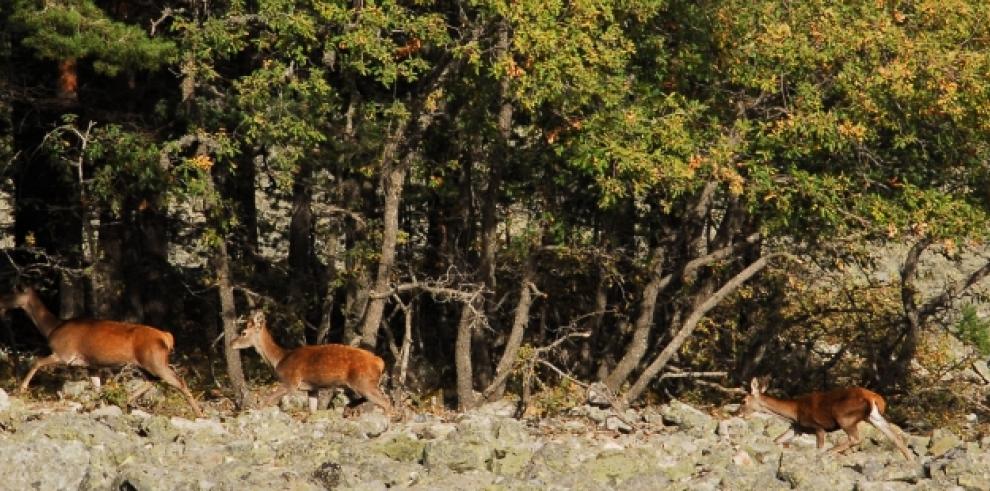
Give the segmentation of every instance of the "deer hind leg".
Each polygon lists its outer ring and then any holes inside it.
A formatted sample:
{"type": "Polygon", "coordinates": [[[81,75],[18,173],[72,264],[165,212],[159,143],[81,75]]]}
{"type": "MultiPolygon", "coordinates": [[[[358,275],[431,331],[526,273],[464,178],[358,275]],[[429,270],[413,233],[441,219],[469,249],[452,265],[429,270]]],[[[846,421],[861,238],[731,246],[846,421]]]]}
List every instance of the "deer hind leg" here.
{"type": "Polygon", "coordinates": [[[197,416],[202,417],[203,413],[195,399],[185,383],[168,363],[169,350],[164,344],[157,346],[150,345],[137,354],[138,365],[167,384],[173,387],[181,393],[184,397],[197,416]]]}
{"type": "Polygon", "coordinates": [[[859,445],[861,442],[861,437],[859,436],[857,423],[851,424],[853,425],[841,427],[848,434],[848,439],[845,441],[836,445],[830,449],[830,453],[840,454],[855,446],[859,445]]]}
{"type": "Polygon", "coordinates": [[[146,380],[139,389],[129,396],[126,405],[130,406],[148,391],[152,388],[153,384],[150,380],[146,380]]]}
{"type": "Polygon", "coordinates": [[[38,370],[46,366],[61,363],[62,361],[54,352],[53,354],[43,358],[36,359],[29,371],[21,383],[18,390],[20,392],[26,391],[31,380],[38,370]]]}
{"type": "Polygon", "coordinates": [[[351,388],[376,405],[383,409],[386,415],[390,415],[392,410],[392,406],[388,399],[385,395],[375,383],[371,382],[360,381],[351,388]]]}
{"type": "Polygon", "coordinates": [[[194,412],[199,417],[203,416],[203,412],[185,383],[172,368],[166,364],[164,368],[156,371],[154,374],[158,376],[164,382],[178,390],[183,395],[194,412]]]}

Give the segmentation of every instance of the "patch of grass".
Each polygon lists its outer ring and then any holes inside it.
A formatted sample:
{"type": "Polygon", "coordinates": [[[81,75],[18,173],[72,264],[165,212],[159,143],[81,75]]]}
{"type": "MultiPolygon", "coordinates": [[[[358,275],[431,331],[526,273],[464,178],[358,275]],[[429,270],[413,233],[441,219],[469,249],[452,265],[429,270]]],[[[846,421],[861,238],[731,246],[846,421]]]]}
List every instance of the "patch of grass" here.
{"type": "Polygon", "coordinates": [[[990,356],[990,320],[983,319],[978,316],[976,307],[970,304],[962,306],[960,313],[961,317],[956,326],[956,335],[960,340],[976,349],[984,356],[990,356]]]}
{"type": "Polygon", "coordinates": [[[99,399],[108,405],[114,405],[124,409],[127,407],[128,395],[126,387],[121,384],[111,382],[104,385],[101,389],[99,395],[99,399]]]}

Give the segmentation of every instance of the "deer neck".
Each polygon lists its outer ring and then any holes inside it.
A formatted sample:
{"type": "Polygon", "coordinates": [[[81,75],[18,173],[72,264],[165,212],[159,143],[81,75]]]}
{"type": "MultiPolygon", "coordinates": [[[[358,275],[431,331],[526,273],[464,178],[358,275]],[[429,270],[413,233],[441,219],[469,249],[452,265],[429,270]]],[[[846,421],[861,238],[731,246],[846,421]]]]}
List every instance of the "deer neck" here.
{"type": "Polygon", "coordinates": [[[32,294],[24,306],[23,310],[33,322],[41,333],[47,338],[62,322],[61,320],[48,310],[40,299],[36,294],[32,294]]]}
{"type": "Polygon", "coordinates": [[[794,400],[780,399],[763,394],[760,398],[761,406],[764,412],[770,413],[794,423],[798,418],[798,403],[794,400]]]}
{"type": "Polygon", "coordinates": [[[286,350],[279,345],[270,333],[266,327],[260,330],[259,342],[255,347],[262,357],[273,367],[277,367],[279,363],[286,355],[286,350]]]}

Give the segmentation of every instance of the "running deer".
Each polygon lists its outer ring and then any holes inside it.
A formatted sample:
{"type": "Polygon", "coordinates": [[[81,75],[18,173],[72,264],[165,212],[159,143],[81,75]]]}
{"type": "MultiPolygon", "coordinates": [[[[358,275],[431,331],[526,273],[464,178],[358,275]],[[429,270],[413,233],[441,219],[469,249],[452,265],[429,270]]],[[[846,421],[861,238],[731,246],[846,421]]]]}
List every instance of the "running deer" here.
{"type": "MultiPolygon", "coordinates": [[[[273,367],[280,381],[280,386],[265,402],[266,406],[278,401],[283,395],[293,390],[304,390],[311,393],[321,388],[348,387],[384,410],[386,414],[391,414],[391,404],[379,388],[379,383],[384,370],[384,360],[369,351],[345,345],[336,344],[312,345],[289,349],[281,347],[274,339],[268,329],[263,310],[255,310],[240,335],[231,342],[231,346],[236,349],[255,348],[265,361],[273,367]]],[[[315,398],[310,397],[310,410],[315,411],[315,398]]]]}
{"type": "Polygon", "coordinates": [[[907,460],[913,461],[914,457],[891,426],[882,415],[887,405],[881,396],[867,389],[858,387],[833,389],[825,392],[815,392],[792,399],[780,399],[764,394],[769,384],[761,383],[755,377],[751,383],[751,392],[746,395],[741,411],[742,417],[747,417],[756,411],[772,414],[792,422],[792,427],[776,438],[773,442],[786,444],[799,432],[815,432],[818,449],[824,447],[826,432],[842,429],[848,436],[847,441],[835,445],[829,452],[841,453],[862,442],[857,427],[860,421],[865,421],[872,425],[892,441],[907,460]]]}
{"type": "MultiPolygon", "coordinates": [[[[78,319],[60,320],[47,309],[33,288],[28,287],[0,297],[0,315],[7,309],[21,308],[47,339],[52,355],[36,359],[19,387],[19,391],[24,392],[37,371],[46,366],[60,363],[72,366],[95,367],[115,367],[131,364],[139,367],[180,391],[197,416],[202,416],[202,411],[182,379],[169,365],[168,358],[174,346],[174,339],[170,333],[145,325],[115,321],[78,319]]],[[[149,381],[143,388],[129,398],[128,405],[151,387],[149,381]]]]}

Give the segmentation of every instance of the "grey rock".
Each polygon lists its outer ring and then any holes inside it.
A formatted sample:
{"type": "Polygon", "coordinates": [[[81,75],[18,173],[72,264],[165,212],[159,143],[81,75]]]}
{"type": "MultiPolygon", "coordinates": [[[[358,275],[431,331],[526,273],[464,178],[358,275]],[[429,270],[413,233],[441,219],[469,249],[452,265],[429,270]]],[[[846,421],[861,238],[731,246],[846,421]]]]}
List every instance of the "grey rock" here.
{"type": "Polygon", "coordinates": [[[75,490],[81,487],[89,467],[90,455],[84,444],[79,441],[67,441],[44,438],[37,438],[24,441],[0,440],[0,473],[3,477],[3,488],[8,489],[75,490]]]}
{"type": "Polygon", "coordinates": [[[698,434],[702,435],[714,433],[718,425],[717,421],[709,415],[687,404],[675,399],[660,409],[665,421],[689,431],[694,434],[698,434]]]}
{"type": "Polygon", "coordinates": [[[955,434],[950,431],[942,429],[936,429],[933,433],[928,449],[929,453],[935,458],[942,456],[954,448],[962,444],[962,441],[955,434]]]}

